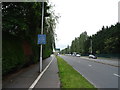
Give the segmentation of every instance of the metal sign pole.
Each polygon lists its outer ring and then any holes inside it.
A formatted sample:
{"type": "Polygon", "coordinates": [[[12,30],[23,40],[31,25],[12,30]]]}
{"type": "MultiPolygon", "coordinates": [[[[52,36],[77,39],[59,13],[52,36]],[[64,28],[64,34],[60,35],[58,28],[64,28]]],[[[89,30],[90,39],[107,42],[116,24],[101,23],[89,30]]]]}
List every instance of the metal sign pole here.
{"type": "MultiPolygon", "coordinates": [[[[44,15],[44,2],[42,2],[42,15],[41,28],[41,34],[43,34],[43,27],[44,15]]],[[[40,72],[42,72],[42,43],[40,46],[40,72]]]]}
{"type": "Polygon", "coordinates": [[[91,40],[91,55],[92,53],[92,38],[91,40]]]}

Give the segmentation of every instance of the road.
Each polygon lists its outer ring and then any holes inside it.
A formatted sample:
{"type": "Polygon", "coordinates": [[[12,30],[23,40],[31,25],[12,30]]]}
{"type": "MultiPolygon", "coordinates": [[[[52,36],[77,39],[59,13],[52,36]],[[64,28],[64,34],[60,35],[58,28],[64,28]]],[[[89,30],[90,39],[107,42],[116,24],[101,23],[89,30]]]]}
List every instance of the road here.
{"type": "Polygon", "coordinates": [[[96,87],[99,88],[118,88],[118,80],[120,77],[118,74],[118,67],[113,66],[109,65],[96,62],[95,62],[88,60],[87,60],[83,58],[70,56],[66,56],[60,55],[60,57],[61,57],[77,71],[82,75],[90,82],[96,87]]]}

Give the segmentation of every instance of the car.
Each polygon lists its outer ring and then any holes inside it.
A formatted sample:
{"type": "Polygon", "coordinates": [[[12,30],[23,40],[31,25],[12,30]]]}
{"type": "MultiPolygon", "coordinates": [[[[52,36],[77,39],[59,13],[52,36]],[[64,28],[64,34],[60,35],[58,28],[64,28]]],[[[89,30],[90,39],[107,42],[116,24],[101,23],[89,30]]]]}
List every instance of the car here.
{"type": "Polygon", "coordinates": [[[90,54],[89,57],[90,58],[96,59],[98,58],[94,55],[90,54]]]}
{"type": "Polygon", "coordinates": [[[75,56],[75,54],[72,54],[72,56],[75,56]]]}
{"type": "Polygon", "coordinates": [[[80,54],[76,54],[77,58],[78,57],[82,56],[80,54]]]}

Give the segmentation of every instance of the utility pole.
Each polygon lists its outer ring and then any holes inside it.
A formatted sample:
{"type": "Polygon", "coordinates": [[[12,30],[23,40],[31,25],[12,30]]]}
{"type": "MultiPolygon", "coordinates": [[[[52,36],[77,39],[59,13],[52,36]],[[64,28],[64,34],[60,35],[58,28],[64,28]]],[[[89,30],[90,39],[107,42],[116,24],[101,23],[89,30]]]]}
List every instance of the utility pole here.
{"type": "Polygon", "coordinates": [[[91,39],[91,55],[92,53],[92,37],[91,39]]]}
{"type": "MultiPolygon", "coordinates": [[[[42,15],[41,28],[41,36],[43,33],[43,28],[44,16],[44,2],[42,2],[42,15]]],[[[42,72],[42,44],[40,44],[40,66],[39,69],[40,67],[40,72],[42,72]]]]}

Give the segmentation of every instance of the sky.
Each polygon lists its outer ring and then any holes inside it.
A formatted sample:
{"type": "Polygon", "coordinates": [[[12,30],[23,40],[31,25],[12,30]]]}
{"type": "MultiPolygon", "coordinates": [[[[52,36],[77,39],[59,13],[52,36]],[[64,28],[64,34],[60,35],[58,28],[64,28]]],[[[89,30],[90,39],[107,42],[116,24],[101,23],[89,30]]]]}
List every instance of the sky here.
{"type": "Polygon", "coordinates": [[[58,19],[59,23],[57,24],[55,32],[56,32],[57,36],[56,44],[56,48],[60,48],[61,50],[65,48],[69,45],[70,46],[73,39],[74,41],[75,37],[79,37],[82,32],[87,31],[87,33],[89,36],[94,34],[98,31],[101,30],[102,26],[110,26],[116,24],[118,21],[118,3],[120,0],[73,0],[49,0],[49,1],[52,5],[56,5],[53,8],[54,11],[55,9],[55,14],[58,15],[60,15],[60,18],[58,19]]]}

